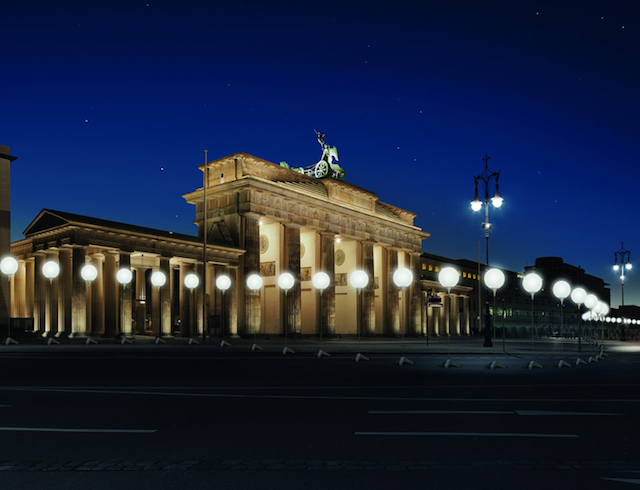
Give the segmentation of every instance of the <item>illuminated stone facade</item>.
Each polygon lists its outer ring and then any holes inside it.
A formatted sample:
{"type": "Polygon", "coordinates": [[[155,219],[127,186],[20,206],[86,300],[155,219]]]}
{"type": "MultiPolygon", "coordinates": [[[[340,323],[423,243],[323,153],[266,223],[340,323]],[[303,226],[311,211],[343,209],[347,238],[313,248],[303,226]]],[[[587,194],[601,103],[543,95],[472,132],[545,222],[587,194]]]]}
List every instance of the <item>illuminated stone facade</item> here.
{"type": "Polygon", "coordinates": [[[317,179],[243,153],[206,163],[208,173],[206,226],[204,226],[204,188],[199,189],[183,197],[196,207],[196,220],[201,238],[207,229],[207,239],[244,249],[238,270],[238,322],[240,334],[262,333],[281,334],[285,332],[318,335],[321,328],[324,334],[356,335],[359,321],[363,335],[401,334],[401,321],[405,322],[407,334],[419,334],[425,330],[424,292],[419,280],[422,243],[429,235],[413,224],[414,214],[379,201],[375,194],[351,184],[329,177],[317,179]],[[397,267],[410,267],[416,280],[402,295],[391,279],[397,267]],[[369,285],[362,290],[359,309],[357,292],[349,283],[349,275],[358,268],[364,270],[370,277],[369,285]],[[328,272],[332,285],[321,294],[312,285],[311,279],[318,270],[328,272]],[[297,280],[286,296],[276,283],[281,272],[291,272],[297,280]],[[257,295],[243,285],[251,273],[260,273],[265,283],[257,295]]]}
{"type": "Polygon", "coordinates": [[[14,317],[33,317],[35,330],[44,335],[99,336],[146,334],[169,336],[202,333],[204,317],[210,330],[224,317],[226,335],[301,333],[311,335],[355,335],[359,328],[363,335],[401,334],[416,335],[426,333],[426,293],[420,280],[420,256],[423,242],[429,235],[413,224],[414,214],[379,201],[374,193],[331,177],[317,178],[241,153],[206,163],[208,173],[206,227],[204,223],[204,187],[183,196],[188,203],[194,204],[199,237],[187,236],[53,210],[43,210],[25,230],[25,239],[11,245],[12,253],[19,262],[19,271],[12,277],[14,317]],[[184,285],[184,276],[193,271],[202,279],[203,236],[207,229],[207,283],[191,293],[184,285]],[[392,274],[399,266],[412,269],[415,282],[402,293],[393,283],[392,274]],[[370,280],[359,296],[349,282],[349,275],[358,268],[366,271],[370,280]],[[312,286],[311,278],[317,271],[325,271],[331,278],[330,285],[322,294],[312,286]],[[49,259],[60,265],[60,276],[50,282],[42,274],[42,265],[49,259]],[[286,296],[277,284],[277,277],[288,270],[297,280],[286,296]],[[81,278],[80,269],[89,262],[98,268],[98,277],[90,285],[81,278]],[[130,268],[134,273],[133,283],[122,289],[115,277],[120,268],[130,268]],[[263,278],[264,286],[255,294],[245,286],[248,275],[258,272],[263,278]],[[159,269],[168,275],[168,283],[160,289],[150,286],[150,274],[159,269]],[[231,277],[231,289],[222,297],[214,282],[221,273],[231,277]]]}

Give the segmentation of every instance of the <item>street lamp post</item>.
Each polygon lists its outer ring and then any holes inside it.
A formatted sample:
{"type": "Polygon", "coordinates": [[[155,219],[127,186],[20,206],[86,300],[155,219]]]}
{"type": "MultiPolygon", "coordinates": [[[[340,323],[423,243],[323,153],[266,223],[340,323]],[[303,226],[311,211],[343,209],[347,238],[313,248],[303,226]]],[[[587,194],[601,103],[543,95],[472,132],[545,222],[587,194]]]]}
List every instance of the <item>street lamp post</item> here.
{"type": "Polygon", "coordinates": [[[124,314],[123,302],[124,302],[126,286],[132,281],[133,275],[130,269],[126,268],[120,268],[116,274],[116,279],[120,286],[120,296],[118,317],[120,324],[119,332],[121,336],[121,344],[123,345],[132,342],[126,338],[128,336],[133,337],[133,333],[125,331],[125,325],[127,321],[123,316],[124,314]]]}
{"type": "Polygon", "coordinates": [[[401,367],[404,363],[413,364],[412,361],[405,357],[404,346],[404,340],[406,328],[406,319],[404,313],[404,308],[405,292],[406,288],[412,284],[413,280],[413,274],[411,270],[403,267],[396,270],[392,276],[394,284],[401,290],[401,303],[400,301],[402,336],[402,355],[398,363],[401,367]]]}
{"type": "Polygon", "coordinates": [[[609,305],[603,301],[599,301],[597,305],[594,309],[599,316],[601,325],[601,334],[602,338],[599,346],[600,350],[599,354],[596,356],[596,360],[599,360],[608,355],[604,351],[604,322],[603,320],[608,314],[610,310],[609,305]]]}
{"type": "MultiPolygon", "coordinates": [[[[262,277],[258,274],[251,274],[247,279],[247,287],[252,291],[252,295],[257,296],[257,292],[262,288],[263,282],[262,277]]],[[[257,343],[256,338],[257,333],[254,325],[254,332],[253,330],[254,338],[254,342],[250,351],[263,350],[257,343]]],[[[253,308],[250,309],[251,313],[253,314],[253,308]]]]}
{"type": "Polygon", "coordinates": [[[155,271],[151,276],[151,281],[152,285],[156,287],[158,291],[158,334],[155,340],[156,346],[160,343],[166,343],[166,341],[162,339],[162,309],[161,292],[161,288],[166,282],[166,275],[161,271],[155,271]]]}
{"type": "Polygon", "coordinates": [[[290,316],[291,311],[289,307],[288,292],[295,284],[295,278],[291,273],[285,272],[280,275],[277,280],[278,284],[285,294],[285,303],[287,315],[284,327],[285,339],[285,346],[282,352],[283,355],[290,353],[295,354],[295,351],[289,348],[288,347],[288,332],[290,316]]]}
{"type": "MultiPolygon", "coordinates": [[[[324,321],[325,317],[323,309],[323,292],[330,284],[330,276],[326,272],[320,271],[315,274],[312,278],[312,284],[320,293],[320,343],[322,344],[323,331],[325,327],[324,321]]],[[[322,349],[320,349],[317,354],[317,357],[320,358],[324,356],[330,357],[330,354],[322,349]]]]}
{"type": "Polygon", "coordinates": [[[563,336],[564,328],[563,324],[564,300],[570,295],[571,289],[569,283],[563,280],[560,280],[553,284],[552,293],[560,300],[561,316],[560,340],[561,352],[561,359],[557,366],[558,368],[567,367],[571,367],[571,365],[563,360],[563,336]]]}
{"type": "Polygon", "coordinates": [[[621,306],[624,306],[624,291],[625,273],[625,269],[629,271],[632,267],[632,264],[630,262],[630,251],[624,249],[624,244],[625,243],[621,242],[621,250],[614,252],[615,261],[613,266],[613,270],[616,271],[620,270],[621,274],[620,278],[621,280],[621,306]],[[618,264],[618,258],[620,258],[620,264],[618,264]],[[626,258],[626,264],[625,261],[625,256],[626,258]]]}
{"type": "MultiPolygon", "coordinates": [[[[451,289],[457,285],[459,281],[459,273],[454,267],[443,267],[438,276],[438,279],[441,285],[447,290],[448,302],[448,309],[447,314],[450,316],[451,305],[450,296],[451,289]]],[[[447,327],[447,335],[448,359],[440,366],[444,368],[453,367],[457,367],[461,366],[451,360],[450,351],[450,318],[447,327]]]]}
{"type": "MultiPolygon", "coordinates": [[[[362,312],[361,311],[361,292],[364,287],[366,287],[369,281],[369,277],[365,271],[361,270],[355,270],[349,278],[351,286],[357,290],[357,328],[358,350],[360,350],[360,328],[362,312]]],[[[368,357],[358,352],[354,360],[357,362],[364,360],[369,361],[368,357]]]]}
{"type": "MultiPolygon", "coordinates": [[[[18,261],[13,257],[9,256],[4,258],[0,262],[0,271],[7,276],[8,280],[9,287],[9,291],[11,291],[11,279],[12,275],[16,273],[18,269],[18,261]]],[[[18,344],[18,342],[11,338],[11,327],[12,309],[11,294],[9,294],[9,307],[8,330],[8,335],[5,341],[5,345],[18,344]]]]}
{"type": "Polygon", "coordinates": [[[530,370],[534,368],[542,368],[543,366],[534,360],[534,295],[541,290],[543,282],[541,277],[537,273],[533,272],[524,276],[522,281],[523,287],[531,296],[531,306],[532,310],[531,321],[531,360],[526,367],[530,370]]]}
{"type": "MultiPolygon", "coordinates": [[[[217,277],[216,282],[216,287],[220,290],[222,295],[222,299],[220,321],[221,338],[222,338],[220,345],[224,347],[225,343],[229,346],[231,344],[224,342],[224,331],[226,319],[226,306],[225,295],[226,291],[230,288],[231,284],[231,280],[228,276],[223,274],[217,277]]],[[[204,322],[203,324],[203,331],[204,333],[204,322]]],[[[206,335],[203,333],[203,339],[206,335]]]]}
{"type": "MultiPolygon", "coordinates": [[[[502,270],[498,269],[488,269],[484,275],[484,281],[487,287],[493,291],[493,298],[494,302],[492,319],[495,318],[496,310],[496,300],[497,290],[503,286],[505,282],[505,276],[502,270]]],[[[494,333],[493,345],[494,351],[494,359],[487,367],[492,370],[496,368],[505,368],[505,366],[497,362],[496,358],[495,339],[495,320],[493,320],[492,328],[494,333]]]]}
{"type": "Polygon", "coordinates": [[[200,282],[199,277],[194,273],[190,273],[185,276],[184,280],[184,284],[190,291],[190,300],[193,304],[193,308],[189,308],[189,328],[190,338],[188,342],[189,345],[196,344],[200,344],[194,337],[194,325],[195,315],[194,311],[196,307],[194,299],[194,291],[198,286],[200,282]]]}
{"type": "Polygon", "coordinates": [[[88,313],[89,322],[88,335],[86,341],[86,345],[97,344],[97,341],[91,338],[92,328],[92,299],[91,292],[92,294],[91,286],[93,281],[97,278],[98,272],[96,267],[91,264],[87,264],[81,268],[81,276],[88,286],[89,298],[88,304],[89,306],[89,315],[88,313]]]}
{"type": "MultiPolygon", "coordinates": [[[[581,287],[577,287],[572,291],[570,296],[572,300],[577,306],[578,335],[578,352],[581,353],[581,339],[582,335],[581,326],[581,316],[580,312],[582,303],[585,303],[588,296],[587,292],[581,287]]],[[[581,364],[588,364],[579,357],[578,357],[575,364],[577,366],[581,364]]],[[[589,304],[585,306],[589,308],[589,304]]]]}
{"type": "MultiPolygon", "coordinates": [[[[48,312],[49,320],[51,323],[51,308],[52,283],[55,278],[57,278],[60,272],[59,264],[51,260],[47,260],[43,265],[42,272],[45,278],[49,279],[48,304],[48,312]]],[[[53,343],[58,344],[60,343],[51,336],[47,341],[48,346],[53,343]]]]}
{"type": "MultiPolygon", "coordinates": [[[[491,158],[486,155],[482,160],[486,163],[482,174],[475,177],[475,199],[470,203],[473,211],[476,212],[481,211],[483,203],[485,210],[485,221],[481,224],[485,231],[486,253],[486,266],[489,267],[489,231],[492,225],[489,221],[489,187],[492,179],[495,181],[495,195],[491,200],[494,207],[497,208],[501,207],[503,203],[503,198],[499,196],[498,192],[500,171],[496,172],[490,171],[488,167],[488,160],[491,158]],[[479,200],[478,195],[478,182],[484,183],[484,192],[483,201],[479,200]]],[[[485,332],[484,347],[492,347],[490,327],[489,305],[488,298],[485,302],[485,332]]]]}

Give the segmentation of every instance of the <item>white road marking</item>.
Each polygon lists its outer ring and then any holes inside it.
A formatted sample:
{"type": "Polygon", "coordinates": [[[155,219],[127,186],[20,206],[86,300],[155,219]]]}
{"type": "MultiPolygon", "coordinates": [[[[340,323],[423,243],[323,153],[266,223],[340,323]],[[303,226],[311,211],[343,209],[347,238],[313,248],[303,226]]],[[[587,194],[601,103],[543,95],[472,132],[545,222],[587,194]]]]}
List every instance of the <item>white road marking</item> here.
{"type": "Polygon", "coordinates": [[[355,435],[391,436],[447,436],[482,437],[523,437],[546,438],[579,438],[579,435],[563,434],[537,434],[515,433],[468,433],[446,432],[355,432],[355,435]]]}
{"type": "Polygon", "coordinates": [[[132,429],[94,429],[64,428],[20,427],[0,427],[0,431],[23,432],[60,432],[83,433],[140,433],[147,434],[156,432],[156,430],[132,429]]]}
{"type": "Polygon", "coordinates": [[[548,415],[553,416],[618,416],[624,414],[616,413],[599,413],[577,412],[551,411],[539,411],[519,410],[515,410],[515,413],[522,416],[544,416],[548,415]]]}
{"type": "Polygon", "coordinates": [[[367,413],[372,414],[508,414],[513,415],[515,411],[472,411],[440,410],[407,410],[403,411],[383,410],[371,410],[367,413]]]}
{"type": "Polygon", "coordinates": [[[640,485],[640,479],[634,479],[614,478],[604,478],[604,477],[600,479],[607,480],[621,482],[634,484],[639,485],[640,485]]]}

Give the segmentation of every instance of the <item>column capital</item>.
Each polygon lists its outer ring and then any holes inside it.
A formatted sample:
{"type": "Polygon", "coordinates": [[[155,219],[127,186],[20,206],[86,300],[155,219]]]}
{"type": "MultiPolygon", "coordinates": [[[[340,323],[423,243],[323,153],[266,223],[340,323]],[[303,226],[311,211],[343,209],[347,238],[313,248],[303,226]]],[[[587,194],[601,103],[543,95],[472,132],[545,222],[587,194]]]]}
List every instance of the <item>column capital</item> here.
{"type": "Polygon", "coordinates": [[[289,221],[289,222],[282,223],[283,225],[284,226],[288,228],[296,228],[300,229],[304,227],[304,225],[297,223],[289,221]]]}

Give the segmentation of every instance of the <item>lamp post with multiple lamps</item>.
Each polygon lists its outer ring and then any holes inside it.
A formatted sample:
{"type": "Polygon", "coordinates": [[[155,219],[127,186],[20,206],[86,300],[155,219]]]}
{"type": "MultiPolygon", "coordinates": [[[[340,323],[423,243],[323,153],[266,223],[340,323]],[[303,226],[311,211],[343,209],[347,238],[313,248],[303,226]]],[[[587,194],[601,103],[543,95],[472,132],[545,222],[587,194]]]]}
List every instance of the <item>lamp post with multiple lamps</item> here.
{"type": "Polygon", "coordinates": [[[624,249],[624,244],[625,243],[621,242],[621,250],[614,252],[615,261],[613,267],[614,272],[620,270],[621,274],[620,278],[621,280],[621,306],[624,306],[624,291],[625,273],[625,269],[629,271],[632,267],[632,264],[630,262],[630,251],[624,249]],[[618,264],[618,258],[620,258],[620,264],[618,264]],[[626,263],[624,262],[626,257],[626,263]]]}
{"type": "MultiPolygon", "coordinates": [[[[11,289],[11,277],[17,272],[18,268],[18,263],[16,259],[11,256],[3,258],[0,262],[0,271],[7,276],[9,283],[9,292],[11,289]]],[[[11,296],[9,293],[9,307],[8,330],[8,335],[5,341],[5,345],[18,344],[18,342],[11,338],[11,319],[12,315],[11,300],[11,296]]]]}
{"type": "MultiPolygon", "coordinates": [[[[484,203],[485,213],[485,221],[481,224],[485,231],[486,253],[486,266],[489,267],[489,231],[492,225],[489,221],[489,187],[492,180],[495,182],[495,195],[491,200],[494,207],[498,208],[502,206],[503,198],[499,196],[498,192],[500,171],[496,172],[489,171],[488,164],[489,158],[486,154],[484,159],[485,167],[482,173],[475,177],[475,199],[470,203],[473,211],[477,212],[481,210],[484,203]],[[482,202],[478,196],[478,182],[484,183],[484,193],[482,202]]],[[[485,332],[484,347],[492,347],[490,327],[489,305],[488,298],[485,302],[485,332]]]]}

